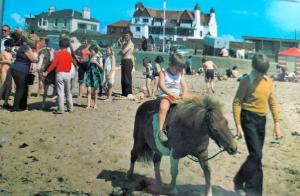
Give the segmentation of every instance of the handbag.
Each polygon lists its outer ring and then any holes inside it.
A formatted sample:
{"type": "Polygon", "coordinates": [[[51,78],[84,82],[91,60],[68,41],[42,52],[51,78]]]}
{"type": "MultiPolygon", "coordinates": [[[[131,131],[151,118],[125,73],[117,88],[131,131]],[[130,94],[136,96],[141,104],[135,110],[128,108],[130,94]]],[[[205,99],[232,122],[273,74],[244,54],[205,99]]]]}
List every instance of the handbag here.
{"type": "Polygon", "coordinates": [[[33,73],[29,73],[27,79],[27,85],[33,85],[34,83],[35,75],[33,73]]]}

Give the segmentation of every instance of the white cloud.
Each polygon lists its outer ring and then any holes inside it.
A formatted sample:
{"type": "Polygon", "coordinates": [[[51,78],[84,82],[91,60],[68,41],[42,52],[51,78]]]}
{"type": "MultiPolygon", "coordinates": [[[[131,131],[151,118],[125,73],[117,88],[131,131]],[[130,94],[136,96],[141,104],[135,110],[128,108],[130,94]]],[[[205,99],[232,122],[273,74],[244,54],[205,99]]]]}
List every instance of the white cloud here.
{"type": "Polygon", "coordinates": [[[233,35],[229,34],[225,34],[219,37],[226,41],[237,41],[233,35]]]}
{"type": "Polygon", "coordinates": [[[12,13],[11,15],[10,13],[10,17],[19,25],[23,25],[25,22],[25,18],[20,15],[21,14],[16,13],[12,13]]]}
{"type": "Polygon", "coordinates": [[[256,12],[254,12],[246,10],[233,10],[232,13],[235,14],[239,15],[252,16],[256,16],[256,18],[259,14],[256,12]]]}
{"type": "Polygon", "coordinates": [[[101,28],[100,32],[103,34],[106,34],[107,32],[107,26],[103,27],[105,28],[101,28]]]}
{"type": "Polygon", "coordinates": [[[131,17],[130,18],[133,16],[134,12],[134,10],[133,9],[131,9],[123,11],[123,15],[127,17],[131,17]]]}
{"type": "Polygon", "coordinates": [[[267,16],[276,27],[281,29],[283,31],[290,32],[295,30],[295,29],[299,30],[300,28],[300,19],[299,21],[300,15],[300,1],[297,0],[291,1],[284,0],[286,1],[281,0],[281,1],[271,3],[269,8],[267,12],[267,16]]]}

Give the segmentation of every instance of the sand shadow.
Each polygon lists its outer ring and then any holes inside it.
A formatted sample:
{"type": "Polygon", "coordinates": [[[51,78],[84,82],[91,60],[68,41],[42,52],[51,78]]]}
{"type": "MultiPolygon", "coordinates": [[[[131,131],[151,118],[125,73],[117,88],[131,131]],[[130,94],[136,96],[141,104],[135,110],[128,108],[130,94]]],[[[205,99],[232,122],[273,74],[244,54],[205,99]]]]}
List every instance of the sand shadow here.
{"type": "Polygon", "coordinates": [[[46,101],[45,104],[44,108],[43,106],[43,102],[39,101],[41,102],[36,102],[28,104],[28,110],[31,111],[36,110],[48,112],[52,112],[56,110],[53,107],[57,106],[56,105],[56,103],[54,102],[46,101]]]}
{"type": "MultiPolygon", "coordinates": [[[[95,177],[98,179],[103,179],[106,181],[111,181],[113,188],[114,189],[110,195],[132,195],[137,192],[145,193],[153,195],[168,195],[169,191],[169,186],[164,183],[162,187],[157,184],[155,178],[150,178],[142,175],[136,174],[133,175],[133,180],[128,180],[126,176],[126,172],[122,171],[103,170],[95,177]],[[115,189],[120,190],[121,194],[115,193],[114,191],[115,189]]],[[[194,195],[205,195],[205,185],[192,185],[186,184],[184,185],[178,185],[179,196],[194,195]]],[[[219,186],[213,186],[213,195],[222,196],[236,196],[235,192],[226,190],[219,186]]]]}

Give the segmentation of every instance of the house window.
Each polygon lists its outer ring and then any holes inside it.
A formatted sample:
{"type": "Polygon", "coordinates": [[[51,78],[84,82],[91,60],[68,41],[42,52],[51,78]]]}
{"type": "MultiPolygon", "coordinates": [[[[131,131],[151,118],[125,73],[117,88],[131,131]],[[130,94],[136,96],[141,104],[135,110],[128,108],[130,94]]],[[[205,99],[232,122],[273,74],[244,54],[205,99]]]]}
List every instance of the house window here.
{"type": "Polygon", "coordinates": [[[47,21],[45,20],[43,20],[43,26],[46,26],[47,25],[47,21]]]}
{"type": "Polygon", "coordinates": [[[148,23],[149,21],[149,19],[143,19],[143,23],[148,23]]]}
{"type": "Polygon", "coordinates": [[[91,30],[96,31],[97,30],[97,26],[95,25],[91,25],[91,30]]]}
{"type": "Polygon", "coordinates": [[[83,23],[78,23],[78,29],[87,29],[87,25],[83,23]]]}
{"type": "Polygon", "coordinates": [[[140,27],[136,27],[136,31],[139,32],[141,31],[141,28],[140,27]]]}
{"type": "Polygon", "coordinates": [[[64,27],[68,26],[67,25],[67,19],[65,19],[64,22],[64,27]]]}
{"type": "Polygon", "coordinates": [[[135,23],[138,23],[139,22],[139,18],[135,18],[135,23]]]}
{"type": "Polygon", "coordinates": [[[40,17],[39,22],[39,26],[43,25],[42,24],[42,19],[40,17]]]}
{"type": "Polygon", "coordinates": [[[55,26],[58,26],[58,19],[55,19],[55,26]]]}
{"type": "Polygon", "coordinates": [[[203,33],[204,32],[200,31],[200,37],[202,37],[203,33]]]}

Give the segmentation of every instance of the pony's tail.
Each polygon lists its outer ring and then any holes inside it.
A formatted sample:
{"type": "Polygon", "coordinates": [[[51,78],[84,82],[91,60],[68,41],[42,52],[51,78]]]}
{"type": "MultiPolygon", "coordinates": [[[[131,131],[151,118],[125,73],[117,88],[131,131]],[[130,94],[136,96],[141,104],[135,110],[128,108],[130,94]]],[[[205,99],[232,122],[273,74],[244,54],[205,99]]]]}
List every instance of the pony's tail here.
{"type": "Polygon", "coordinates": [[[143,147],[137,154],[138,158],[137,160],[141,162],[144,162],[149,164],[153,157],[153,152],[151,148],[150,148],[146,142],[145,142],[143,147]]]}

